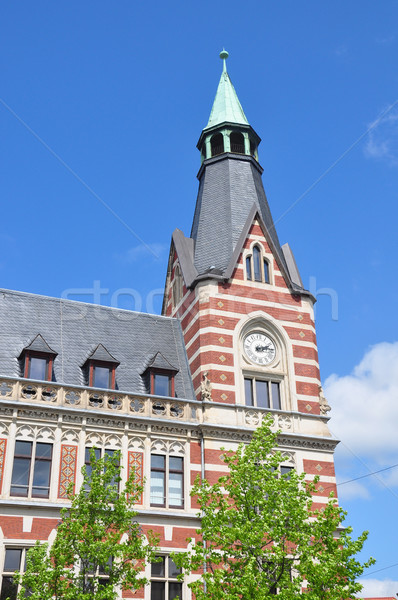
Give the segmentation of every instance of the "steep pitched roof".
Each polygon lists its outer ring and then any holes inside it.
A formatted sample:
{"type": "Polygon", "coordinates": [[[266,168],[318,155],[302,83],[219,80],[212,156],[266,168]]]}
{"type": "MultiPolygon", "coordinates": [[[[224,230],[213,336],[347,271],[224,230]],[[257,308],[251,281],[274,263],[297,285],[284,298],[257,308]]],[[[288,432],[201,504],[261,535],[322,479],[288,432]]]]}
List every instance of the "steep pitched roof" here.
{"type": "Polygon", "coordinates": [[[161,352],[157,352],[152,358],[149,362],[144,372],[150,369],[156,369],[178,372],[179,369],[175,367],[165,358],[161,352]]]}
{"type": "Polygon", "coordinates": [[[30,343],[30,344],[25,347],[22,352],[29,351],[39,352],[52,355],[57,357],[57,352],[52,349],[47,343],[43,337],[39,334],[37,334],[30,343]]]}
{"type": "Polygon", "coordinates": [[[98,344],[94,350],[90,353],[86,361],[91,360],[100,361],[114,364],[118,366],[121,362],[114,358],[102,344],[98,344]]]}
{"type": "MultiPolygon", "coordinates": [[[[116,374],[116,379],[119,390],[145,394],[147,391],[141,374],[154,355],[159,352],[173,365],[179,369],[175,376],[175,390],[178,397],[195,400],[195,397],[180,322],[176,319],[154,315],[13,291],[2,289],[0,295],[0,326],[2,333],[0,337],[0,374],[9,377],[20,377],[19,355],[39,330],[43,338],[58,354],[54,362],[55,381],[71,385],[85,385],[84,373],[81,367],[96,347],[100,344],[106,349],[110,348],[120,362],[116,374]]],[[[102,349],[100,354],[95,356],[104,356],[102,349]]]]}
{"type": "Polygon", "coordinates": [[[194,264],[199,274],[207,273],[211,267],[216,268],[223,274],[226,270],[252,208],[255,205],[268,232],[280,262],[287,268],[273,221],[261,179],[262,169],[252,157],[240,155],[226,154],[208,160],[199,173],[200,184],[191,235],[195,242],[194,264]]]}
{"type": "Polygon", "coordinates": [[[220,55],[223,60],[223,69],[209,119],[205,129],[210,128],[225,122],[229,122],[238,124],[249,125],[248,121],[246,117],[226,68],[226,59],[229,55],[224,50],[220,55]]]}

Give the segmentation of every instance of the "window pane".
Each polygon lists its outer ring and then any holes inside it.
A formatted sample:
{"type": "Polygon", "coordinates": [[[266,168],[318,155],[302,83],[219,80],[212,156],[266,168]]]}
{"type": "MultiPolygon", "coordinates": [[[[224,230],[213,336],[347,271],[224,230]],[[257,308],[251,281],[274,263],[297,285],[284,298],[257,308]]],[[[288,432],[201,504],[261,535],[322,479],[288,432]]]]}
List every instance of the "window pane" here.
{"type": "Polygon", "coordinates": [[[45,358],[29,357],[29,378],[39,380],[47,380],[47,359],[45,358]]]}
{"type": "Polygon", "coordinates": [[[162,472],[157,472],[151,471],[151,482],[150,501],[152,504],[156,504],[163,505],[165,501],[165,474],[162,472]]]}
{"type": "Polygon", "coordinates": [[[267,283],[269,283],[269,265],[267,260],[264,260],[264,281],[267,283]]]}
{"type": "Polygon", "coordinates": [[[154,374],[154,394],[162,396],[170,396],[170,377],[167,375],[154,374]]]}
{"type": "Polygon", "coordinates": [[[291,472],[293,469],[293,467],[287,466],[283,466],[282,464],[280,468],[281,472],[281,475],[284,476],[289,479],[290,477],[291,472]]]}
{"type": "Polygon", "coordinates": [[[169,585],[169,600],[173,600],[177,598],[180,600],[182,600],[182,583],[170,582],[169,585]]]}
{"type": "Polygon", "coordinates": [[[42,497],[47,498],[49,495],[50,477],[51,465],[51,461],[45,460],[36,460],[35,461],[33,481],[32,492],[32,496],[38,497],[42,497]]]}
{"type": "Polygon", "coordinates": [[[253,263],[254,277],[255,281],[261,281],[260,257],[260,251],[257,247],[253,247],[253,263]]]}
{"type": "Polygon", "coordinates": [[[41,443],[37,443],[36,448],[36,458],[44,458],[51,459],[52,455],[52,444],[41,443]]]}
{"type": "Polygon", "coordinates": [[[252,379],[245,378],[244,382],[245,384],[245,404],[249,406],[253,406],[253,394],[252,383],[252,379]]]}
{"type": "Polygon", "coordinates": [[[154,577],[164,577],[165,575],[165,557],[163,556],[161,557],[156,557],[161,560],[157,561],[159,562],[155,562],[151,563],[151,576],[154,577]]]}
{"type": "Polygon", "coordinates": [[[90,455],[94,450],[94,460],[99,460],[101,455],[101,450],[98,448],[90,448],[86,447],[85,452],[85,462],[88,463],[91,461],[90,455]]]}
{"type": "Polygon", "coordinates": [[[251,259],[251,257],[247,257],[246,260],[246,271],[247,279],[250,280],[252,279],[251,259]]]}
{"type": "Polygon", "coordinates": [[[182,471],[183,469],[183,458],[175,457],[170,457],[169,462],[169,466],[170,470],[182,471]]]}
{"type": "Polygon", "coordinates": [[[177,567],[172,559],[172,558],[169,557],[168,560],[168,574],[169,578],[176,578],[181,572],[181,568],[177,567]]]}
{"type": "Polygon", "coordinates": [[[26,496],[28,495],[28,490],[30,467],[31,462],[30,458],[14,458],[14,462],[12,475],[11,490],[11,494],[15,495],[26,496]]]}
{"type": "Polygon", "coordinates": [[[279,382],[272,382],[271,385],[272,405],[273,409],[279,409],[281,408],[280,397],[280,386],[279,382]]]}
{"type": "Polygon", "coordinates": [[[31,456],[32,448],[32,442],[16,441],[15,446],[15,455],[29,457],[31,456]]]}
{"type": "Polygon", "coordinates": [[[165,470],[165,456],[152,454],[151,457],[151,468],[161,469],[165,470]]]}
{"type": "Polygon", "coordinates": [[[21,564],[22,549],[12,549],[8,548],[6,551],[4,566],[4,572],[12,572],[18,570],[20,570],[21,564]]]}
{"type": "Polygon", "coordinates": [[[17,591],[18,587],[17,584],[13,583],[12,578],[13,577],[3,576],[1,591],[0,600],[5,600],[7,599],[12,600],[16,600],[17,596],[17,591]]]}
{"type": "Polygon", "coordinates": [[[152,580],[151,585],[151,600],[165,600],[165,583],[161,582],[153,582],[152,580]]]}
{"type": "Polygon", "coordinates": [[[169,473],[169,505],[178,506],[182,506],[183,502],[183,475],[176,473],[169,473]]]}
{"type": "Polygon", "coordinates": [[[269,408],[268,384],[268,382],[264,381],[256,380],[256,394],[257,406],[260,407],[265,408],[269,408]]]}
{"type": "Polygon", "coordinates": [[[108,367],[94,366],[93,369],[93,387],[108,389],[110,388],[110,370],[108,367]]]}

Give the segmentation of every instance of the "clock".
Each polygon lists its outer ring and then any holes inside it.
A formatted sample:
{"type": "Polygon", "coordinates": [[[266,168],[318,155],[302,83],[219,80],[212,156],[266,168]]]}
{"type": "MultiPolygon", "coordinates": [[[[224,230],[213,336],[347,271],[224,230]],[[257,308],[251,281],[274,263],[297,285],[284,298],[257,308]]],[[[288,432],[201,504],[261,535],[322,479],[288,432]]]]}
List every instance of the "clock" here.
{"type": "Polygon", "coordinates": [[[243,344],[245,354],[251,361],[259,365],[268,365],[273,361],[276,355],[276,349],[275,344],[272,339],[271,339],[261,332],[253,332],[245,336],[243,344]]]}

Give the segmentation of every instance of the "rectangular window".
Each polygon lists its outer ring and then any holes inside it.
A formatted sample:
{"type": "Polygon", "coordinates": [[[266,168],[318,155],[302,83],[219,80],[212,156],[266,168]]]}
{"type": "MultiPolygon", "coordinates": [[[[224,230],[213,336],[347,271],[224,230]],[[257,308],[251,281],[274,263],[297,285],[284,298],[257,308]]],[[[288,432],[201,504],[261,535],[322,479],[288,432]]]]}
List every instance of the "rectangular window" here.
{"type": "Polygon", "coordinates": [[[52,373],[53,357],[49,356],[26,352],[24,360],[23,373],[24,377],[27,378],[42,381],[50,381],[52,378],[52,373]]]}
{"type": "MultiPolygon", "coordinates": [[[[92,451],[94,454],[94,460],[96,461],[103,457],[107,458],[108,457],[113,457],[117,450],[113,449],[104,449],[89,447],[85,447],[85,466],[88,477],[90,477],[92,472],[93,464],[91,458],[92,451]]],[[[109,485],[114,485],[118,488],[120,483],[116,481],[112,481],[109,485]]],[[[89,485],[87,484],[85,485],[87,491],[89,489],[89,485]]]]}
{"type": "MultiPolygon", "coordinates": [[[[5,600],[9,597],[9,600],[16,600],[19,591],[19,587],[13,580],[15,571],[23,572],[26,565],[26,555],[27,549],[23,548],[5,548],[5,556],[2,576],[2,580],[0,596],[0,600],[5,600]]],[[[25,596],[28,597],[31,595],[28,591],[25,596]]]]}
{"type": "Polygon", "coordinates": [[[183,458],[163,455],[151,454],[151,461],[150,496],[150,502],[152,506],[157,506],[179,508],[183,508],[184,503],[183,488],[184,481],[183,476],[183,458]]]}
{"type": "Polygon", "coordinates": [[[16,441],[10,493],[15,496],[45,498],[49,497],[52,456],[52,444],[36,442],[16,441]]]}
{"type": "Polygon", "coordinates": [[[181,569],[177,567],[172,559],[167,556],[158,556],[157,558],[158,562],[151,563],[151,600],[175,600],[173,599],[183,600],[182,589],[182,583],[177,581],[177,577],[181,573],[181,569]]]}
{"type": "Polygon", "coordinates": [[[105,389],[112,389],[112,368],[97,365],[93,365],[92,370],[93,368],[92,379],[92,387],[100,388],[105,389]]]}
{"type": "Polygon", "coordinates": [[[281,409],[280,382],[265,380],[254,378],[245,377],[244,381],[245,391],[245,402],[246,406],[254,406],[264,408],[281,409]]]}
{"type": "Polygon", "coordinates": [[[154,379],[154,387],[153,394],[160,396],[171,396],[170,383],[170,377],[171,376],[157,373],[154,373],[153,377],[154,379]]]}

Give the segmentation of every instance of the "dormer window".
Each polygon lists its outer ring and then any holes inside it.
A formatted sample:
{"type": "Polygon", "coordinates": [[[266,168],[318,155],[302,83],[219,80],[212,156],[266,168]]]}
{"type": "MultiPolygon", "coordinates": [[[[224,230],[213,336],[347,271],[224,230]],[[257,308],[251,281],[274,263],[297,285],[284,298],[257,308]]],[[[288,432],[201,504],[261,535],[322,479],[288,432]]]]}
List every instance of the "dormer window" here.
{"type": "Polygon", "coordinates": [[[24,348],[20,356],[21,365],[23,377],[40,381],[53,381],[53,366],[54,360],[57,354],[47,343],[39,333],[28,346],[24,348]]]}
{"type": "Polygon", "coordinates": [[[151,360],[142,375],[144,378],[149,393],[158,396],[175,397],[175,376],[178,371],[159,351],[151,360]]]}
{"type": "Polygon", "coordinates": [[[266,283],[270,283],[270,267],[269,262],[264,256],[262,251],[258,245],[255,245],[252,250],[252,254],[247,256],[245,261],[246,265],[246,276],[247,280],[266,283]]]}
{"type": "Polygon", "coordinates": [[[82,367],[85,372],[88,385],[91,387],[105,389],[116,389],[116,368],[121,363],[114,358],[102,344],[99,344],[92,353],[91,353],[82,367]]]}

